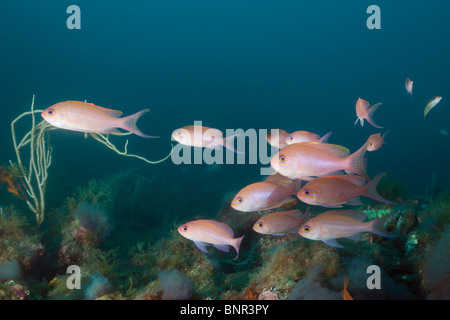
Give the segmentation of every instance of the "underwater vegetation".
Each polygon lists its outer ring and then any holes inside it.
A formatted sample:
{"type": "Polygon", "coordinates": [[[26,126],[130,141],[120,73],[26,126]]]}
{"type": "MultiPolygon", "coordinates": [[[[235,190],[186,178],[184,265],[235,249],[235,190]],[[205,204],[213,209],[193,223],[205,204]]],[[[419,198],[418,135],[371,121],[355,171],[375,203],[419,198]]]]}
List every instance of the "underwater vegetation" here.
{"type": "Polygon", "coordinates": [[[450,226],[447,225],[439,240],[435,244],[426,254],[425,263],[423,269],[423,286],[428,293],[427,298],[432,299],[437,299],[450,300],[450,260],[448,256],[448,251],[450,244],[450,226]]]}
{"type": "Polygon", "coordinates": [[[25,218],[13,207],[1,207],[0,216],[0,299],[15,299],[20,300],[29,298],[29,293],[28,284],[26,280],[27,276],[39,262],[44,251],[44,247],[42,246],[38,230],[31,226],[25,218]]]}
{"type": "Polygon", "coordinates": [[[354,299],[435,299],[446,298],[448,287],[448,223],[450,214],[447,190],[436,193],[433,198],[410,198],[401,206],[378,204],[363,209],[371,219],[389,214],[393,214],[386,224],[386,230],[398,234],[397,238],[387,239],[371,234],[365,234],[361,242],[343,239],[344,248],[338,249],[294,235],[278,236],[262,235],[252,231],[252,225],[262,216],[259,212],[242,213],[230,208],[231,197],[224,202],[217,218],[231,226],[236,234],[245,234],[238,260],[233,261],[234,254],[212,250],[206,254],[197,249],[194,244],[176,232],[177,223],[172,222],[170,235],[154,242],[131,241],[128,249],[107,245],[120,219],[115,209],[117,192],[125,196],[124,211],[139,207],[135,202],[141,198],[134,192],[142,188],[142,182],[135,173],[125,172],[100,180],[92,180],[84,187],[80,187],[61,207],[48,214],[43,234],[14,207],[3,207],[0,219],[0,292],[3,299],[340,299],[344,278],[350,278],[348,290],[354,299]],[[369,292],[365,286],[367,265],[382,265],[383,285],[382,290],[369,292]],[[79,265],[82,271],[82,290],[68,290],[67,283],[66,267],[73,264],[79,265]],[[57,266],[42,274],[48,265],[46,259],[50,259],[57,266]],[[30,275],[41,280],[30,280],[30,275]],[[36,268],[42,269],[36,277],[36,268]]]}
{"type": "MultiPolygon", "coordinates": [[[[449,299],[449,274],[450,204],[449,187],[440,190],[437,185],[437,178],[433,175],[426,197],[407,195],[400,181],[381,174],[367,182],[363,158],[371,139],[354,153],[341,146],[311,142],[287,143],[286,152],[275,155],[279,167],[297,178],[289,178],[276,174],[239,191],[232,190],[225,195],[218,212],[201,213],[189,207],[176,218],[168,214],[155,217],[151,213],[155,205],[171,211],[174,201],[174,195],[161,196],[148,201],[149,195],[162,185],[156,171],[143,175],[138,173],[139,169],[129,169],[101,179],[92,179],[79,187],[55,208],[45,207],[47,171],[51,164],[51,150],[48,145],[48,127],[42,122],[35,125],[33,103],[31,111],[23,115],[32,115],[33,126],[18,144],[14,137],[17,163],[0,168],[0,184],[7,187],[0,189],[0,299],[111,299],[164,300],[207,299],[250,300],[341,299],[345,281],[347,295],[355,299],[449,299]],[[308,232],[313,223],[331,216],[323,206],[339,207],[350,204],[355,210],[334,210],[335,220],[351,229],[349,234],[315,239],[303,236],[300,230],[308,232]],[[288,160],[300,156],[327,159],[334,164],[325,170],[313,164],[304,172],[297,172],[288,160]],[[280,232],[262,234],[254,231],[254,224],[269,213],[278,213],[265,221],[275,221],[288,226],[280,232]],[[383,285],[375,291],[367,288],[368,268],[378,265],[383,285]],[[70,266],[79,267],[80,289],[71,288],[68,284],[70,266]],[[19,150],[28,145],[33,156],[29,169],[23,166],[19,150]],[[309,208],[299,193],[307,197],[314,195],[322,200],[309,208]],[[328,173],[348,169],[362,175],[325,176],[328,173]],[[338,201],[326,197],[336,190],[348,194],[338,201]],[[300,178],[322,176],[302,186],[300,178]],[[370,229],[366,221],[375,221],[382,225],[370,229]],[[359,195],[372,198],[360,200],[359,195]],[[26,216],[30,209],[34,217],[26,216]],[[320,193],[321,188],[331,192],[320,193]],[[236,250],[226,250],[230,245],[236,250]],[[182,233],[188,229],[194,233],[182,233]],[[340,238],[337,246],[334,238],[340,238]]],[[[127,155],[126,148],[123,154],[101,132],[90,135],[121,155],[127,155]]],[[[220,146],[226,147],[226,138],[222,138],[220,146]]],[[[186,144],[203,144],[195,139],[186,144]]]]}
{"type": "MultiPolygon", "coordinates": [[[[363,204],[360,208],[372,219],[389,215],[384,228],[397,237],[387,238],[371,233],[364,233],[359,241],[340,239],[344,247],[339,249],[289,233],[283,236],[260,234],[252,230],[252,226],[264,213],[256,211],[246,213],[237,211],[230,206],[234,193],[228,195],[217,215],[217,220],[225,222],[238,235],[244,235],[238,259],[234,260],[236,253],[210,249],[207,254],[199,250],[194,243],[178,234],[177,228],[181,223],[165,220],[166,235],[151,236],[151,231],[146,234],[141,227],[134,237],[127,233],[128,242],[116,234],[132,225],[122,225],[122,213],[126,212],[139,224],[140,210],[147,210],[138,204],[145,195],[144,189],[154,182],[146,179],[131,171],[119,173],[101,180],[90,180],[86,186],[78,188],[59,208],[48,212],[46,222],[39,227],[25,218],[22,212],[12,206],[2,206],[0,214],[0,299],[179,299],[341,299],[344,279],[349,278],[348,293],[355,299],[449,299],[450,263],[448,253],[450,237],[450,217],[448,189],[436,191],[433,197],[405,197],[401,205],[377,203],[363,204]],[[366,271],[370,265],[380,266],[382,283],[381,290],[367,290],[366,283],[368,275],[366,271]],[[81,290],[70,290],[67,286],[67,268],[71,265],[78,265],[81,271],[81,290]],[[119,204],[117,194],[121,194],[119,204]]],[[[303,211],[307,208],[295,201],[271,212],[297,207],[303,211]]],[[[326,211],[314,206],[307,214],[312,217],[326,211]]],[[[386,192],[380,187],[380,194],[393,194],[401,187],[387,188],[386,192]]],[[[4,190],[2,194],[3,201],[17,196],[4,190]]]]}
{"type": "MultiPolygon", "coordinates": [[[[34,109],[35,101],[35,96],[33,95],[30,111],[25,112],[16,117],[11,123],[11,134],[16,157],[16,163],[11,163],[10,171],[2,167],[0,171],[0,183],[8,185],[8,191],[23,199],[29,208],[35,215],[37,223],[40,224],[44,221],[46,208],[46,187],[52,160],[53,149],[49,142],[49,133],[61,126],[50,124],[46,115],[52,118],[56,115],[58,124],[61,122],[67,126],[67,119],[59,119],[60,113],[55,113],[55,105],[44,110],[38,110],[34,109]],[[31,117],[31,129],[21,136],[17,131],[17,125],[29,116],[31,117]],[[35,118],[38,112],[43,118],[40,122],[35,118]],[[24,163],[28,162],[28,168],[24,163]]],[[[165,161],[170,157],[172,150],[164,158],[153,161],[139,155],[128,153],[128,139],[121,151],[110,139],[108,133],[124,137],[130,133],[122,133],[116,129],[112,132],[102,127],[104,129],[91,131],[72,129],[85,132],[85,138],[90,137],[121,156],[137,158],[150,164],[156,164],[165,161]]],[[[94,121],[90,124],[96,126],[103,119],[95,119],[96,109],[109,118],[118,121],[122,111],[110,110],[87,103],[79,102],[85,110],[94,110],[94,114],[86,117],[77,107],[72,115],[77,123],[79,117],[94,121]]],[[[140,116],[141,112],[131,117],[121,119],[126,128],[134,127],[134,132],[140,132],[134,124],[140,116]]],[[[71,102],[65,102],[69,104],[69,110],[62,110],[66,113],[71,110],[71,102]]]]}
{"type": "Polygon", "coordinates": [[[10,167],[0,166],[0,184],[3,184],[7,186],[7,191],[15,195],[21,199],[26,199],[27,197],[23,189],[23,181],[21,178],[19,173],[14,165],[8,166],[10,167]]]}
{"type": "MultiPolygon", "coordinates": [[[[161,300],[212,299],[249,300],[343,299],[342,290],[353,299],[449,299],[449,277],[450,202],[449,189],[439,189],[434,175],[426,197],[407,195],[401,183],[382,173],[369,180],[365,168],[364,156],[374,141],[370,139],[352,154],[346,147],[319,142],[290,142],[285,138],[285,146],[271,160],[271,165],[279,172],[238,191],[226,194],[218,212],[200,213],[194,208],[188,208],[175,218],[167,214],[156,218],[150,214],[155,206],[164,207],[169,213],[174,201],[173,195],[163,196],[148,201],[148,196],[161,185],[155,172],[149,177],[137,173],[138,168],[119,172],[103,179],[92,179],[69,195],[56,208],[45,207],[46,186],[52,153],[48,139],[50,128],[45,122],[35,123],[34,101],[30,111],[13,120],[12,131],[17,163],[0,168],[0,183],[7,186],[0,195],[0,299],[112,299],[161,300]],[[264,217],[278,225],[288,225],[283,231],[263,234],[254,231],[254,224],[264,217]],[[33,126],[17,144],[14,123],[30,114],[33,126]],[[370,290],[367,285],[368,269],[378,266],[383,285],[376,290],[370,290]],[[25,169],[20,150],[29,145],[30,167],[25,169]],[[79,278],[79,289],[68,285],[72,266],[77,267],[73,276],[79,278]],[[314,228],[322,232],[320,237],[304,236],[314,228]],[[32,224],[23,211],[30,210],[35,215],[32,224]],[[310,164],[300,170],[292,159],[310,164]],[[350,204],[356,210],[330,210],[350,204]],[[272,220],[266,218],[269,213],[277,213],[272,220]],[[332,228],[342,231],[345,226],[346,233],[336,233],[332,228]],[[317,165],[326,161],[327,167],[317,165]],[[356,174],[342,174],[346,170],[356,174]],[[302,180],[309,181],[302,188],[302,180]],[[342,198],[332,197],[333,192],[342,198]]],[[[117,116],[120,112],[82,103],[93,112],[99,108],[109,120],[104,119],[105,127],[86,134],[122,156],[132,156],[150,163],[162,162],[166,158],[153,162],[127,152],[127,140],[124,151],[120,151],[109,141],[108,130],[124,128],[144,137],[134,124],[143,112],[131,116],[134,121],[114,117],[114,128],[110,128],[111,112],[117,116]]],[[[181,140],[187,146],[211,147],[208,143],[216,141],[215,147],[225,147],[239,154],[226,144],[237,136],[226,137],[214,128],[214,139],[206,141],[203,135],[195,136],[196,127],[189,128],[195,135],[181,140]]],[[[321,137],[305,132],[294,132],[295,139],[328,140],[331,132],[321,137]]],[[[357,118],[373,123],[367,104],[357,118]]],[[[54,116],[55,109],[46,109],[48,117],[54,116]]],[[[75,110],[74,121],[81,115],[75,110]]]]}

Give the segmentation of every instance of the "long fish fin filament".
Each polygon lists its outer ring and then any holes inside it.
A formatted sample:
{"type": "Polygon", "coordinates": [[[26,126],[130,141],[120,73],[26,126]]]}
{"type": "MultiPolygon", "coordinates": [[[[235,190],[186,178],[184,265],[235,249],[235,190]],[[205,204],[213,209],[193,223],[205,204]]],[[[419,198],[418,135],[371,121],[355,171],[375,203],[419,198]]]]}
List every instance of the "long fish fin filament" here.
{"type": "Polygon", "coordinates": [[[234,238],[233,240],[234,244],[233,242],[233,247],[235,248],[236,252],[236,257],[233,259],[236,260],[238,258],[239,254],[239,250],[242,240],[244,236],[243,236],[239,238],[234,238]]]}
{"type": "Polygon", "coordinates": [[[397,235],[392,234],[388,232],[383,228],[385,224],[393,214],[393,213],[384,216],[378,219],[373,220],[369,222],[370,226],[370,230],[369,231],[375,234],[385,237],[392,238],[397,237],[397,235]]]}
{"type": "Polygon", "coordinates": [[[395,203],[387,200],[382,197],[377,191],[377,187],[380,181],[386,174],[384,173],[380,173],[375,177],[367,184],[363,187],[366,189],[366,196],[377,201],[390,204],[397,204],[395,203]]]}

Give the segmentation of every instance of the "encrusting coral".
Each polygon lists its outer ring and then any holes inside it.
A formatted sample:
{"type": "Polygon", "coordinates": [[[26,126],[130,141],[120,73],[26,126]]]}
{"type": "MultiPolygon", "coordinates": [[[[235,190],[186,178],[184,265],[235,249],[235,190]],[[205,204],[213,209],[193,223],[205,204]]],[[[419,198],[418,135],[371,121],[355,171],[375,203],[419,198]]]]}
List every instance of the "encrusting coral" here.
{"type": "Polygon", "coordinates": [[[0,300],[5,299],[23,300],[29,298],[29,284],[26,275],[34,271],[33,268],[45,252],[44,248],[41,243],[37,229],[29,224],[27,220],[12,207],[2,208],[0,219],[0,300]]]}

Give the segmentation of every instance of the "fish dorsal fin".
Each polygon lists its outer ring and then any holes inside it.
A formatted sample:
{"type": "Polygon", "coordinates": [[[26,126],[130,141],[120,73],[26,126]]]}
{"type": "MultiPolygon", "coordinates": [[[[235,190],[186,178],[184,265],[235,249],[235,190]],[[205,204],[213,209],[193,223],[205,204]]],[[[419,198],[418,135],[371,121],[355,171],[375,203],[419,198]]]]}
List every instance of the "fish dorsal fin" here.
{"type": "Polygon", "coordinates": [[[291,186],[294,182],[291,180],[269,180],[271,181],[266,181],[264,182],[279,186],[285,188],[291,186]]]}
{"type": "Polygon", "coordinates": [[[109,114],[113,117],[116,118],[120,118],[122,116],[123,112],[118,110],[114,110],[101,107],[95,106],[97,107],[109,114]]]}
{"type": "Polygon", "coordinates": [[[83,102],[88,105],[90,105],[89,106],[105,112],[112,116],[113,117],[118,118],[122,116],[123,112],[119,110],[115,110],[102,107],[96,105],[92,103],[83,102]]]}
{"type": "Polygon", "coordinates": [[[288,197],[284,199],[280,202],[272,206],[268,207],[266,207],[260,210],[265,210],[274,209],[278,208],[286,204],[293,202],[295,203],[297,200],[291,196],[288,196],[288,197]]]}
{"type": "Polygon", "coordinates": [[[350,154],[350,150],[342,146],[338,145],[331,144],[325,143],[319,143],[314,142],[310,143],[304,143],[310,146],[328,153],[340,158],[344,158],[348,156],[350,154]]]}
{"type": "Polygon", "coordinates": [[[296,210],[282,211],[276,212],[273,214],[281,214],[291,216],[295,218],[300,219],[304,216],[303,215],[300,210],[294,209],[296,210]]]}
{"type": "Polygon", "coordinates": [[[350,210],[336,210],[328,211],[324,213],[321,214],[324,215],[338,215],[347,217],[361,221],[361,222],[366,220],[367,218],[367,214],[363,212],[355,210],[350,210]]]}
{"type": "Polygon", "coordinates": [[[362,186],[365,184],[366,184],[367,179],[361,176],[353,174],[348,174],[344,175],[340,175],[334,176],[332,177],[335,178],[347,181],[348,182],[357,186],[362,186]]]}
{"type": "Polygon", "coordinates": [[[226,224],[218,221],[212,220],[206,220],[207,222],[208,223],[215,226],[223,231],[232,238],[234,238],[234,233],[232,229],[226,224]]]}
{"type": "Polygon", "coordinates": [[[321,137],[317,134],[306,131],[298,131],[291,133],[292,134],[288,137],[292,137],[295,139],[312,139],[319,140],[320,138],[321,137]]]}

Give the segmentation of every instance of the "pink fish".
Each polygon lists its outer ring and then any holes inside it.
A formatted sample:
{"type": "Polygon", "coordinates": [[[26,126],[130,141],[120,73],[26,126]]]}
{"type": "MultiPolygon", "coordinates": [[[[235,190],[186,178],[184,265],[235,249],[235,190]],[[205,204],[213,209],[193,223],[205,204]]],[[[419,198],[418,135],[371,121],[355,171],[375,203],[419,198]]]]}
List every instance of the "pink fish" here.
{"type": "Polygon", "coordinates": [[[137,120],[150,109],[143,110],[135,114],[121,118],[122,112],[117,110],[113,110],[105,108],[89,103],[77,101],[66,101],[57,103],[46,109],[41,113],[42,117],[53,126],[64,129],[83,132],[102,133],[120,134],[118,128],[123,129],[145,138],[157,138],[146,135],[140,131],[136,125],[137,120]]]}
{"type": "Polygon", "coordinates": [[[365,119],[373,126],[377,128],[384,128],[379,126],[374,122],[372,118],[374,113],[376,110],[382,103],[378,103],[374,105],[371,108],[369,102],[363,99],[359,98],[358,99],[356,105],[356,109],[357,119],[355,123],[355,126],[358,121],[360,121],[362,127],[364,124],[364,119],[365,119]]]}
{"type": "Polygon", "coordinates": [[[425,108],[424,113],[424,118],[426,117],[430,110],[436,106],[441,100],[442,98],[441,96],[437,96],[429,101],[425,108]]]}
{"type": "Polygon", "coordinates": [[[357,175],[346,175],[328,176],[315,179],[305,184],[302,189],[298,192],[297,196],[301,201],[311,205],[320,205],[326,207],[332,207],[336,208],[340,207],[344,204],[353,205],[360,205],[361,203],[359,197],[362,196],[368,197],[377,201],[385,203],[394,204],[379,195],[376,189],[379,182],[385,175],[384,173],[378,175],[372,180],[369,183],[365,184],[366,179],[357,175]]]}
{"type": "Polygon", "coordinates": [[[285,141],[289,133],[281,129],[273,129],[266,135],[266,139],[269,144],[274,147],[280,149],[284,148],[287,145],[285,141]]]}
{"type": "Polygon", "coordinates": [[[408,77],[405,82],[405,88],[408,94],[412,95],[413,91],[413,81],[411,81],[408,77]]]}
{"type": "Polygon", "coordinates": [[[287,211],[283,211],[271,213],[262,217],[253,225],[253,230],[259,233],[264,234],[279,236],[283,236],[289,233],[298,234],[299,227],[303,224],[305,219],[306,213],[302,214],[300,210],[291,210],[287,211]]]}
{"type": "Polygon", "coordinates": [[[366,222],[367,216],[364,212],[353,210],[330,210],[310,219],[301,226],[299,230],[299,234],[304,237],[313,240],[320,240],[328,245],[339,248],[344,247],[335,240],[337,238],[348,238],[354,240],[360,240],[360,233],[365,232],[371,232],[386,237],[395,237],[384,230],[384,224],[391,215],[391,214],[386,215],[381,218],[366,222]]]}
{"type": "Polygon", "coordinates": [[[287,137],[285,141],[287,145],[294,144],[292,143],[307,142],[326,143],[332,132],[328,132],[328,133],[321,137],[319,135],[306,131],[297,131],[292,133],[287,137]]]}
{"type": "Polygon", "coordinates": [[[254,183],[247,186],[238,192],[232,201],[231,207],[238,211],[247,212],[272,209],[279,207],[288,202],[293,200],[292,195],[296,194],[300,188],[301,184],[301,180],[297,180],[293,181],[289,180],[282,180],[280,181],[266,181],[254,183]]]}
{"type": "Polygon", "coordinates": [[[381,133],[373,134],[368,138],[367,143],[367,151],[375,151],[381,148],[382,145],[385,144],[384,139],[385,135],[390,131],[386,131],[382,136],[381,133]]]}
{"type": "Polygon", "coordinates": [[[200,250],[207,253],[206,245],[211,244],[218,249],[225,252],[229,252],[229,246],[233,246],[236,251],[236,256],[234,260],[238,259],[239,249],[243,236],[239,238],[234,238],[234,232],[227,224],[213,220],[194,220],[178,227],[178,232],[184,237],[193,241],[200,250]]]}
{"type": "Polygon", "coordinates": [[[232,151],[238,153],[242,153],[237,151],[233,148],[233,144],[232,140],[237,136],[233,135],[225,138],[224,139],[223,134],[220,130],[203,126],[197,125],[184,126],[185,127],[174,130],[172,134],[173,139],[181,144],[189,146],[198,147],[203,147],[213,149],[223,146],[232,151]]]}
{"type": "Polygon", "coordinates": [[[270,162],[273,169],[283,175],[290,178],[295,178],[309,181],[315,178],[330,175],[336,175],[338,171],[346,170],[362,176],[369,179],[365,169],[365,165],[364,156],[367,150],[367,143],[362,146],[358,151],[350,155],[347,148],[337,145],[322,143],[297,143],[285,147],[272,157],[270,162]]]}

